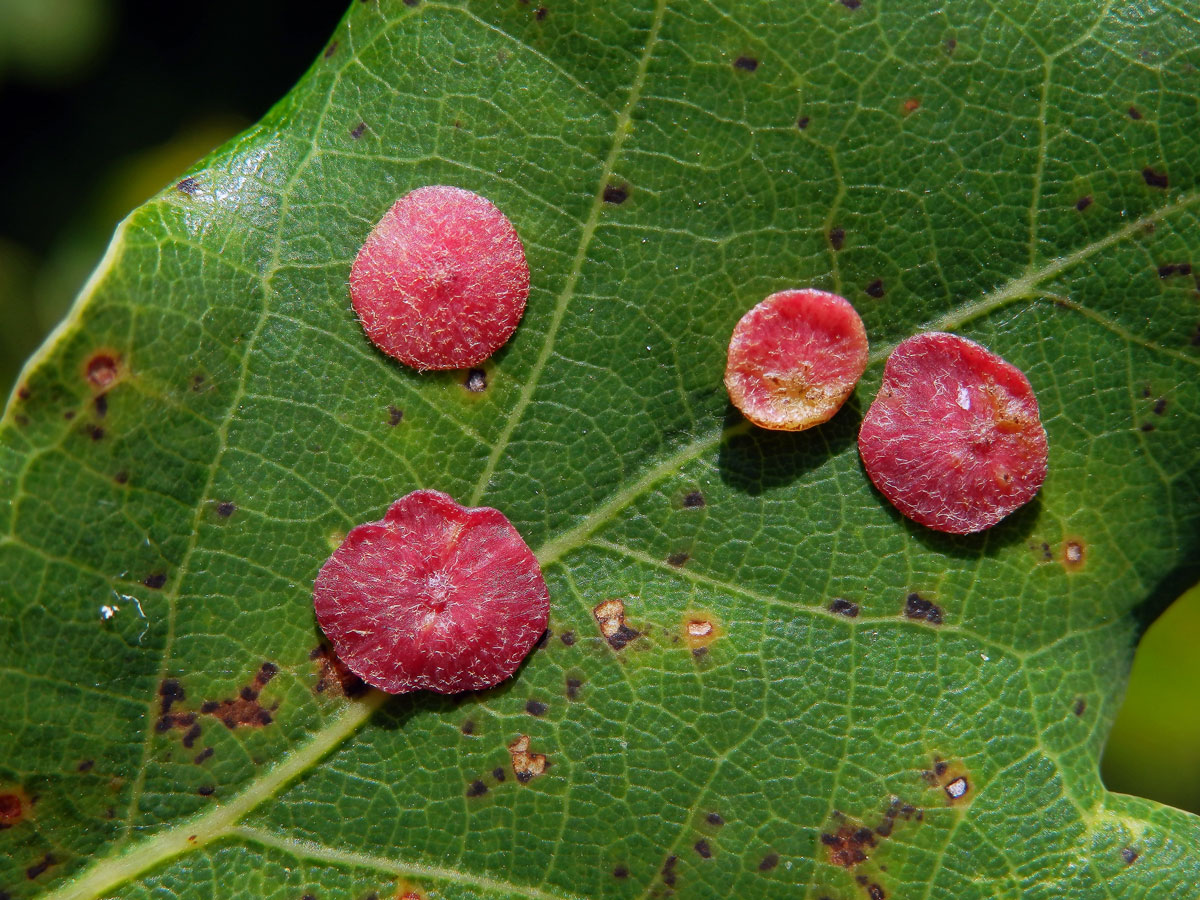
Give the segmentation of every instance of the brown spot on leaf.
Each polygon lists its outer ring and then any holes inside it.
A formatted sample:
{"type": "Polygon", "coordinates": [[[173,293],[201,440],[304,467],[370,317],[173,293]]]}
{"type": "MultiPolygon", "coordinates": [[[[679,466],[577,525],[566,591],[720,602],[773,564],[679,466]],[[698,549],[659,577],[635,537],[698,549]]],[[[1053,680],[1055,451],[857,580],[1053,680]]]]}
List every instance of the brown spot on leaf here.
{"type": "Polygon", "coordinates": [[[921,774],[931,786],[942,791],[949,805],[955,806],[967,803],[973,798],[973,788],[972,777],[960,762],[948,762],[938,757],[934,757],[932,767],[921,774]]]}
{"type": "Polygon", "coordinates": [[[193,724],[191,728],[185,733],[182,739],[182,743],[185,748],[192,748],[195,742],[202,734],[202,730],[200,724],[193,724]]]}
{"type": "Polygon", "coordinates": [[[367,127],[365,122],[359,121],[361,122],[350,131],[350,136],[355,140],[360,139],[367,127]]]}
{"type": "Polygon", "coordinates": [[[51,853],[46,853],[40,861],[30,866],[26,870],[26,877],[30,880],[35,880],[56,863],[56,859],[51,853]]]}
{"type": "Polygon", "coordinates": [[[715,811],[707,814],[705,819],[708,824],[717,827],[724,826],[725,821],[721,815],[715,811]]]}
{"type": "Polygon", "coordinates": [[[524,784],[543,774],[548,766],[547,757],[543,754],[530,752],[530,738],[526,735],[519,735],[515,741],[508,746],[513,770],[518,781],[524,784]]]}
{"type": "Polygon", "coordinates": [[[205,797],[212,796],[215,792],[215,786],[211,785],[203,785],[196,790],[198,794],[205,797]]]}
{"type": "Polygon", "coordinates": [[[1121,854],[1123,862],[1127,865],[1132,865],[1140,856],[1139,851],[1129,846],[1122,849],[1121,854]]]}
{"type": "Polygon", "coordinates": [[[179,181],[175,186],[177,190],[189,196],[194,195],[199,189],[200,185],[198,180],[194,177],[188,176],[179,181]]]}
{"type": "Polygon", "coordinates": [[[880,299],[886,295],[886,289],[882,279],[875,279],[866,286],[864,290],[867,295],[875,299],[880,299]]]}
{"type": "Polygon", "coordinates": [[[571,700],[577,700],[581,692],[583,682],[580,678],[568,677],[566,680],[566,696],[571,700]]]}
{"type": "Polygon", "coordinates": [[[854,618],[858,616],[860,611],[859,605],[853,602],[843,598],[833,598],[828,607],[830,612],[850,618],[854,618]]]}
{"type": "Polygon", "coordinates": [[[678,860],[676,855],[669,855],[665,861],[661,871],[661,876],[664,884],[670,887],[674,887],[676,883],[677,877],[675,870],[678,860]]]}
{"type": "Polygon", "coordinates": [[[718,620],[711,613],[694,611],[685,614],[682,625],[682,635],[686,644],[694,650],[706,648],[724,634],[718,620]]]}
{"type": "Polygon", "coordinates": [[[548,9],[544,6],[539,6],[535,12],[535,18],[537,21],[541,21],[545,20],[548,14],[548,9]]]}
{"type": "Polygon", "coordinates": [[[217,515],[223,518],[230,518],[236,510],[236,505],[230,501],[223,501],[218,504],[216,508],[217,515]]]}
{"type": "Polygon", "coordinates": [[[474,721],[469,719],[464,721],[464,722],[460,729],[463,734],[469,736],[473,735],[475,726],[474,721]]]}
{"type": "Polygon", "coordinates": [[[1082,570],[1086,562],[1086,545],[1080,539],[1070,538],[1064,542],[1062,559],[1064,567],[1070,572],[1082,570]]]}
{"type": "Polygon", "coordinates": [[[835,832],[825,832],[820,835],[820,841],[825,847],[832,864],[848,869],[852,869],[869,858],[868,851],[876,846],[876,834],[872,829],[855,825],[851,823],[845,823],[835,832]]]}
{"type": "Polygon", "coordinates": [[[106,416],[108,409],[108,402],[106,394],[98,394],[93,401],[93,405],[95,412],[98,417],[102,417],[106,416]]]}
{"type": "Polygon", "coordinates": [[[1132,105],[1128,108],[1127,112],[1130,118],[1134,120],[1141,120],[1143,117],[1142,113],[1134,106],[1132,105]]]}
{"type": "Polygon", "coordinates": [[[481,393],[486,390],[488,385],[485,370],[477,368],[472,368],[468,370],[465,380],[463,383],[464,388],[469,392],[474,393],[481,393]]]}
{"type": "MultiPolygon", "coordinates": [[[[77,772],[82,773],[87,773],[93,769],[95,762],[93,759],[84,759],[77,766],[77,772]]],[[[0,813],[0,817],[2,817],[2,813],[0,813]]]]}
{"type": "Polygon", "coordinates": [[[564,646],[570,647],[574,645],[576,641],[576,637],[573,631],[568,630],[561,633],[560,639],[564,646]]]}
{"type": "Polygon", "coordinates": [[[404,415],[404,411],[393,405],[389,405],[388,410],[388,424],[392,427],[399,425],[403,419],[404,415]]]}
{"type": "Polygon", "coordinates": [[[877,883],[870,883],[865,885],[865,889],[870,900],[885,900],[886,895],[882,887],[877,883]]]}
{"type": "Polygon", "coordinates": [[[1169,185],[1168,173],[1161,173],[1148,166],[1142,170],[1142,176],[1145,182],[1148,186],[1160,189],[1166,189],[1169,185]]]}
{"type": "Polygon", "coordinates": [[[770,852],[765,855],[760,861],[757,868],[762,872],[770,871],[778,866],[780,859],[778,853],[770,852]]]}
{"type": "Polygon", "coordinates": [[[1092,196],[1086,195],[1078,199],[1075,204],[1075,209],[1082,212],[1088,208],[1094,202],[1092,196]]]}
{"type": "Polygon", "coordinates": [[[834,227],[829,233],[828,237],[830,245],[834,251],[840,251],[844,245],[846,231],[840,227],[834,227]]]}
{"type": "Polygon", "coordinates": [[[542,716],[547,712],[548,708],[547,704],[537,700],[531,699],[525,703],[525,711],[529,714],[536,717],[542,716]]]}
{"type": "Polygon", "coordinates": [[[113,351],[103,350],[93,353],[84,363],[84,376],[93,389],[100,392],[106,391],[117,382],[121,375],[120,356],[113,351]]]}
{"type": "Polygon", "coordinates": [[[488,789],[485,783],[480,780],[475,780],[466,788],[466,796],[471,797],[476,797],[481,796],[487,793],[488,789]]]}
{"type": "Polygon", "coordinates": [[[157,590],[162,588],[165,585],[167,576],[163,571],[151,574],[144,578],[142,583],[148,588],[157,590]]]}
{"type": "Polygon", "coordinates": [[[88,424],[86,429],[92,441],[98,442],[104,438],[105,434],[105,430],[100,426],[93,424],[88,424]]]}
{"type": "Polygon", "coordinates": [[[10,828],[24,820],[28,815],[31,808],[31,802],[29,797],[21,787],[8,787],[0,789],[0,830],[10,828]]]}
{"type": "Polygon", "coordinates": [[[625,619],[625,607],[624,600],[618,598],[602,602],[593,609],[593,614],[602,634],[614,650],[621,650],[628,644],[640,636],[640,633],[627,625],[625,619]]]}
{"type": "Polygon", "coordinates": [[[603,201],[610,204],[619,205],[623,203],[628,199],[630,191],[627,185],[615,184],[605,185],[602,197],[603,201]]]}
{"type": "Polygon", "coordinates": [[[1074,714],[1078,717],[1082,716],[1085,712],[1087,708],[1086,698],[1080,697],[1075,700],[1073,707],[1074,714]]]}
{"type": "Polygon", "coordinates": [[[161,699],[160,704],[160,711],[164,714],[169,713],[173,704],[178,701],[186,700],[186,694],[180,683],[177,679],[164,679],[160,684],[158,693],[161,699]]]}
{"type": "Polygon", "coordinates": [[[943,623],[943,609],[915,592],[907,594],[904,615],[909,619],[926,621],[937,626],[943,623]]]}
{"type": "Polygon", "coordinates": [[[690,554],[684,551],[676,551],[667,556],[667,563],[674,567],[679,568],[686,564],[690,558],[690,554]]]}
{"type": "Polygon", "coordinates": [[[1160,397],[1154,402],[1153,409],[1154,414],[1160,416],[1164,415],[1168,404],[1167,398],[1160,397]]]}
{"type": "Polygon", "coordinates": [[[352,699],[364,695],[369,687],[340,660],[331,648],[322,644],[310,651],[310,659],[318,663],[318,678],[314,688],[314,692],[321,693],[339,694],[352,699]]]}
{"type": "Polygon", "coordinates": [[[17,390],[16,394],[18,399],[22,401],[28,400],[31,396],[31,391],[29,387],[25,385],[21,385],[17,390]]]}
{"type": "Polygon", "coordinates": [[[683,499],[682,504],[684,508],[691,509],[703,508],[706,504],[704,494],[699,490],[693,490],[686,494],[683,499]]]}
{"type": "Polygon", "coordinates": [[[337,51],[339,43],[337,40],[333,40],[328,46],[324,52],[323,57],[327,59],[329,58],[337,51]]]}
{"type": "Polygon", "coordinates": [[[202,764],[204,762],[214,754],[214,749],[211,747],[207,747],[194,757],[193,762],[198,765],[202,764]]]}
{"type": "Polygon", "coordinates": [[[694,851],[703,859],[709,859],[713,855],[711,847],[707,840],[701,839],[694,844],[694,851]]]}
{"type": "Polygon", "coordinates": [[[612,873],[614,878],[623,879],[629,877],[630,873],[629,868],[623,865],[619,865],[614,868],[612,873]]]}
{"type": "Polygon", "coordinates": [[[841,5],[850,10],[856,10],[860,8],[862,4],[862,0],[840,0],[841,5]]]}
{"type": "Polygon", "coordinates": [[[905,114],[910,114],[920,108],[922,102],[917,98],[908,98],[903,102],[903,107],[905,114]]]}
{"type": "Polygon", "coordinates": [[[759,65],[759,59],[747,56],[739,56],[734,61],[733,66],[739,70],[749,72],[755,72],[759,65]]]}

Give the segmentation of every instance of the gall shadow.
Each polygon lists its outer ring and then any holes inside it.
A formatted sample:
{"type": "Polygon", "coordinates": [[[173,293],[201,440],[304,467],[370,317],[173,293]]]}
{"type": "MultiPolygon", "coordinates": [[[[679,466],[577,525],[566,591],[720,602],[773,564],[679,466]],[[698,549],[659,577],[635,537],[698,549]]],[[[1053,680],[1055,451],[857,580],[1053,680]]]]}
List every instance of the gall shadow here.
{"type": "Polygon", "coordinates": [[[1182,556],[1186,561],[1162,577],[1150,590],[1145,599],[1132,610],[1138,642],[1160,616],[1188,591],[1200,582],[1200,536],[1194,535],[1189,546],[1182,556]]]}
{"type": "MultiPolygon", "coordinates": [[[[718,455],[718,471],[723,484],[752,496],[758,496],[769,490],[790,485],[829,460],[855,445],[863,413],[856,392],[833,418],[819,426],[799,432],[774,431],[752,426],[722,442],[718,455]]],[[[745,421],[741,414],[731,403],[727,403],[724,425],[726,430],[745,421]]]]}

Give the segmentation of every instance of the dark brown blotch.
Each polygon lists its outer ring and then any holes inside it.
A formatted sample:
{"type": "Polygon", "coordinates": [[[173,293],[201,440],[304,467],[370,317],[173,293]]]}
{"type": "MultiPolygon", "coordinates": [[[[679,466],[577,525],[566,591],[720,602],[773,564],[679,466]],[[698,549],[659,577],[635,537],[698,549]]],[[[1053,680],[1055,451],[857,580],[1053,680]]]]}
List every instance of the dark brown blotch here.
{"type": "Polygon", "coordinates": [[[535,11],[534,16],[537,21],[544,21],[548,15],[548,8],[545,6],[539,6],[535,11]]]}
{"type": "Polygon", "coordinates": [[[686,494],[683,499],[682,504],[684,508],[692,509],[703,508],[706,504],[706,500],[703,493],[699,490],[693,490],[686,494]]]}
{"type": "Polygon", "coordinates": [[[809,116],[800,116],[796,122],[796,127],[800,130],[805,130],[809,126],[811,119],[809,116]]]}
{"type": "Polygon", "coordinates": [[[580,678],[568,677],[566,680],[566,696],[572,701],[577,700],[582,690],[583,682],[580,678]]]}
{"type": "Polygon", "coordinates": [[[662,882],[669,887],[673,887],[676,885],[677,877],[675,869],[678,861],[678,857],[672,854],[667,857],[661,871],[662,882]]]}
{"type": "Polygon", "coordinates": [[[860,8],[862,4],[862,0],[840,0],[841,5],[850,10],[856,10],[860,8]]]}
{"type": "Polygon", "coordinates": [[[1088,208],[1094,202],[1091,195],[1085,195],[1078,199],[1075,204],[1075,209],[1082,212],[1088,208]]]}
{"type": "Polygon", "coordinates": [[[93,403],[95,414],[99,417],[103,417],[107,415],[108,409],[108,402],[106,394],[99,394],[94,398],[93,403]]]}
{"type": "Polygon", "coordinates": [[[1166,189],[1169,185],[1169,178],[1167,173],[1158,171],[1148,165],[1142,171],[1142,176],[1146,184],[1151,187],[1159,189],[1166,189]]]}
{"type": "Polygon", "coordinates": [[[319,645],[310,652],[310,659],[318,664],[318,678],[313,690],[317,693],[339,694],[351,699],[363,696],[368,690],[366,683],[349,669],[330,647],[319,645]]]}
{"type": "Polygon", "coordinates": [[[86,429],[92,441],[96,442],[100,441],[104,438],[105,434],[104,428],[95,424],[88,424],[86,429]]]}
{"type": "Polygon", "coordinates": [[[474,735],[475,723],[470,719],[464,721],[461,727],[461,733],[468,736],[474,735]]]}
{"type": "Polygon", "coordinates": [[[475,780],[466,788],[466,796],[471,797],[478,797],[487,793],[488,789],[487,785],[482,780],[475,780]]]}
{"type": "Polygon", "coordinates": [[[619,879],[624,879],[629,877],[630,873],[629,868],[623,865],[618,865],[613,870],[613,877],[619,879]]]}
{"type": "Polygon", "coordinates": [[[77,772],[82,773],[87,773],[93,769],[95,762],[93,759],[86,759],[77,764],[77,772]]]}
{"type": "Polygon", "coordinates": [[[494,779],[498,782],[504,782],[506,779],[505,770],[501,767],[495,767],[492,773],[494,779]]]}
{"type": "Polygon", "coordinates": [[[548,711],[548,704],[537,700],[531,699],[525,703],[525,711],[530,715],[537,717],[543,716],[548,711]]]}
{"type": "Polygon", "coordinates": [[[30,880],[35,880],[56,863],[56,859],[51,853],[46,853],[40,861],[30,866],[26,870],[26,877],[30,880]]]}
{"type": "Polygon", "coordinates": [[[465,380],[463,382],[464,387],[468,392],[475,393],[483,393],[487,388],[488,384],[486,374],[484,370],[477,368],[472,368],[468,370],[465,380]]]}
{"type": "Polygon", "coordinates": [[[324,52],[323,57],[327,59],[331,57],[337,50],[339,45],[338,41],[334,39],[328,46],[324,52]]]}
{"type": "Polygon", "coordinates": [[[359,121],[361,122],[350,131],[350,136],[355,140],[360,139],[367,127],[365,122],[359,121]]]}
{"type": "Polygon", "coordinates": [[[835,614],[850,618],[854,618],[858,616],[860,612],[860,608],[858,604],[843,598],[833,598],[828,607],[829,611],[835,614]]]}
{"type": "Polygon", "coordinates": [[[1131,846],[1127,846],[1122,849],[1121,855],[1123,862],[1127,865],[1131,865],[1137,861],[1140,856],[1140,852],[1131,846]]]}
{"type": "Polygon", "coordinates": [[[231,501],[222,501],[217,505],[216,510],[217,514],[222,518],[228,519],[233,515],[236,510],[236,505],[231,501]]]}
{"type": "Polygon", "coordinates": [[[177,190],[186,195],[190,196],[195,194],[199,189],[200,185],[196,177],[188,176],[179,181],[175,186],[177,190]]]}
{"type": "Polygon", "coordinates": [[[1087,708],[1086,698],[1080,697],[1075,700],[1073,707],[1073,711],[1075,716],[1079,717],[1083,716],[1087,708]]]}
{"type": "Polygon", "coordinates": [[[761,872],[771,871],[778,866],[780,859],[778,853],[770,852],[765,855],[760,861],[757,868],[761,872]]]}
{"type": "Polygon", "coordinates": [[[684,566],[690,559],[690,554],[684,551],[677,551],[670,554],[667,558],[667,563],[672,566],[678,568],[684,566]]]}
{"type": "Polygon", "coordinates": [[[1192,266],[1189,261],[1179,263],[1170,263],[1162,265],[1157,268],[1157,273],[1159,278],[1164,280],[1173,276],[1190,276],[1192,273],[1192,266]]]}
{"type": "Polygon", "coordinates": [[[725,821],[721,815],[715,811],[707,814],[706,819],[707,824],[718,827],[725,825],[725,821]]]}
{"type": "Polygon", "coordinates": [[[759,59],[745,55],[737,57],[734,61],[733,66],[739,70],[749,72],[755,72],[759,65],[759,59]]]}
{"type": "Polygon", "coordinates": [[[389,426],[394,427],[398,425],[402,422],[404,415],[404,411],[394,405],[389,405],[388,410],[388,422],[389,426]]]}
{"type": "Polygon", "coordinates": [[[196,790],[198,794],[205,797],[212,796],[215,792],[215,786],[211,785],[203,785],[196,790]]]}
{"type": "Polygon", "coordinates": [[[214,755],[214,749],[211,747],[206,747],[199,753],[193,759],[194,764],[199,765],[203,763],[208,759],[214,755]]]}
{"type": "Polygon", "coordinates": [[[868,828],[855,826],[851,824],[844,824],[835,832],[825,832],[820,835],[820,842],[825,846],[830,862],[842,868],[852,869],[869,858],[868,850],[876,846],[876,833],[868,828]]]}
{"type": "Polygon", "coordinates": [[[840,227],[834,227],[829,233],[828,237],[830,245],[834,251],[840,251],[844,245],[845,237],[846,233],[844,229],[840,227]]]}
{"type": "Polygon", "coordinates": [[[602,196],[604,202],[615,205],[623,204],[629,197],[630,191],[628,185],[616,184],[610,184],[605,186],[602,196]]]}
{"type": "Polygon", "coordinates": [[[919,593],[913,592],[907,595],[905,604],[904,615],[909,619],[929,622],[934,625],[939,625],[943,623],[944,619],[943,611],[941,607],[924,598],[919,593]]]}
{"type": "Polygon", "coordinates": [[[560,633],[560,640],[563,644],[563,645],[568,647],[573,646],[576,642],[576,637],[573,631],[568,630],[560,633]]]}
{"type": "Polygon", "coordinates": [[[694,847],[695,852],[703,859],[708,859],[712,857],[712,850],[708,840],[702,839],[695,842],[694,847]]]}
{"type": "Polygon", "coordinates": [[[144,578],[142,583],[148,588],[157,590],[162,588],[165,585],[167,576],[162,572],[157,572],[149,575],[144,578]]]}
{"type": "Polygon", "coordinates": [[[884,297],[886,293],[886,289],[882,279],[875,279],[864,288],[866,294],[875,299],[880,299],[884,297]]]}
{"type": "Polygon", "coordinates": [[[1138,108],[1132,105],[1128,107],[1127,113],[1130,118],[1134,120],[1140,120],[1144,117],[1138,108]]]}

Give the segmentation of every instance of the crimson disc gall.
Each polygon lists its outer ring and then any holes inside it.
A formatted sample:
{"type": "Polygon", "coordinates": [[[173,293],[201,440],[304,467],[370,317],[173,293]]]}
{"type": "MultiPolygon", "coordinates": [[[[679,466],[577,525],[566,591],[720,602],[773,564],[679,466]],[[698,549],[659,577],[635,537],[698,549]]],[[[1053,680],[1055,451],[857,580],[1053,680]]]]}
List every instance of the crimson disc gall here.
{"type": "Polygon", "coordinates": [[[901,343],[888,358],[880,391],[864,418],[859,435],[859,451],[868,475],[885,497],[908,518],[942,532],[965,534],[988,529],[1036,496],[1047,473],[1047,442],[1034,392],[1026,376],[1016,367],[974,342],[952,334],[934,332],[917,335],[901,343]]]}
{"type": "Polygon", "coordinates": [[[488,200],[468,190],[447,186],[428,186],[414,190],[397,201],[373,229],[355,259],[350,278],[350,298],[367,335],[381,351],[419,370],[467,368],[486,360],[508,340],[521,320],[529,291],[530,277],[523,246],[510,220],[488,200]]]}
{"type": "Polygon", "coordinates": [[[767,429],[797,431],[816,426],[830,419],[851,395],[867,364],[868,344],[863,322],[850,303],[840,296],[818,290],[806,289],[775,292],[744,315],[735,327],[729,347],[724,381],[732,403],[754,424],[767,429]]]}
{"type": "Polygon", "coordinates": [[[539,565],[521,536],[502,513],[490,508],[464,508],[442,492],[421,489],[395,501],[382,520],[355,526],[319,571],[313,590],[317,620],[342,661],[364,681],[391,694],[421,689],[447,693],[488,688],[511,676],[547,627],[549,596],[539,565]]]}

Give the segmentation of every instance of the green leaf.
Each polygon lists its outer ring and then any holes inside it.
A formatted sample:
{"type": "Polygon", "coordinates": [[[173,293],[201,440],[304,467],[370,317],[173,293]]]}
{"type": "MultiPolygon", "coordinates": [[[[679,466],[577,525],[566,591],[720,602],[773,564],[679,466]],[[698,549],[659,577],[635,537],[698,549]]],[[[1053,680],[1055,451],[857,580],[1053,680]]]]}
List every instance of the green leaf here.
{"type": "Polygon", "coordinates": [[[24,815],[0,832],[0,893],[22,897],[503,897],[1120,898],[1192,896],[1200,875],[1200,824],[1188,814],[1104,791],[1096,767],[1141,628],[1199,572],[1200,314],[1189,264],[1198,246],[1196,5],[1095,8],[1094,4],[858,2],[445,4],[357,1],[310,72],[266,119],[129,217],[70,319],[28,367],[0,428],[0,635],[8,656],[0,673],[0,790],[24,815]],[[507,684],[478,696],[345,696],[314,625],[310,589],[317,569],[344,532],[419,486],[504,510],[537,552],[552,590],[551,637],[507,684]],[[894,342],[925,328],[952,329],[982,342],[1026,371],[1040,398],[1051,447],[1050,474],[1039,499],[988,533],[951,539],[907,523],[872,489],[858,462],[854,435],[894,342]],[[463,373],[415,374],[380,356],[366,341],[347,301],[348,267],[374,222],[402,192],[431,182],[461,185],[491,198],[518,226],[534,273],[528,313],[513,342],[486,365],[487,390],[465,391],[463,373]],[[809,284],[844,294],[864,315],[873,361],[853,403],[825,427],[798,435],[755,432],[730,412],[721,382],[725,342],[739,315],[774,289],[809,284]],[[601,637],[592,608],[617,598],[639,638],[616,650],[601,637]],[[525,784],[514,778],[508,746],[524,734],[550,768],[525,784]],[[717,639],[697,654],[684,635],[689,618],[714,620],[717,639]],[[941,624],[904,615],[912,592],[940,606],[941,624]],[[855,619],[828,610],[835,597],[858,605],[855,619]]]}

